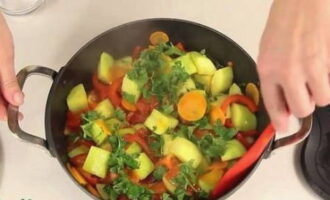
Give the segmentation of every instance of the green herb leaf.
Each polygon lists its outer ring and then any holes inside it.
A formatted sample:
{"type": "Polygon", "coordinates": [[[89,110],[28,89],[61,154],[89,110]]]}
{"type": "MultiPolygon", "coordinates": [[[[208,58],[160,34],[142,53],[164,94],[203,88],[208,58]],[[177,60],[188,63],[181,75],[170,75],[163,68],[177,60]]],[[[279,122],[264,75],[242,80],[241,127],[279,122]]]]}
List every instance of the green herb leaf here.
{"type": "Polygon", "coordinates": [[[125,152],[125,147],[127,143],[124,141],[122,137],[114,135],[109,136],[109,141],[113,149],[113,151],[108,162],[109,167],[111,172],[119,173],[123,172],[124,168],[127,167],[131,169],[135,169],[139,168],[139,164],[136,160],[138,154],[134,154],[130,155],[125,152]]]}
{"type": "Polygon", "coordinates": [[[162,166],[160,166],[156,168],[153,172],[153,174],[152,174],[154,178],[158,181],[162,180],[163,177],[166,172],[168,171],[166,167],[162,166]]]}
{"type": "Polygon", "coordinates": [[[223,138],[223,139],[227,141],[231,139],[237,134],[237,130],[233,128],[227,128],[223,126],[220,122],[217,122],[214,127],[214,130],[216,134],[217,135],[223,138]]]}
{"type": "Polygon", "coordinates": [[[205,156],[209,158],[210,159],[216,159],[220,157],[224,153],[226,144],[225,140],[220,137],[214,137],[213,135],[209,134],[204,136],[203,136],[199,142],[199,147],[205,156]]]}
{"type": "Polygon", "coordinates": [[[89,111],[85,113],[84,112],[81,116],[82,122],[82,124],[85,124],[96,120],[101,118],[101,116],[95,111],[89,111]]]}
{"type": "MultiPolygon", "coordinates": [[[[153,151],[156,155],[157,156],[161,156],[162,148],[164,144],[163,138],[161,136],[156,134],[153,134],[149,136],[150,138],[150,146],[153,151]]],[[[156,129],[156,128],[157,127],[153,128],[156,129]]]]}
{"type": "Polygon", "coordinates": [[[114,112],[114,118],[117,118],[118,120],[125,121],[126,119],[126,114],[122,109],[118,108],[116,108],[116,110],[114,112]]]}
{"type": "Polygon", "coordinates": [[[161,197],[162,200],[174,200],[171,196],[171,195],[167,193],[163,193],[161,197]]]}
{"type": "Polygon", "coordinates": [[[122,97],[130,103],[133,104],[135,104],[135,99],[136,99],[135,95],[130,94],[126,92],[122,92],[122,97]]]}
{"type": "Polygon", "coordinates": [[[183,162],[180,166],[180,169],[178,175],[174,178],[172,179],[175,185],[177,186],[175,192],[174,192],[177,199],[184,199],[186,195],[186,191],[188,187],[188,186],[193,189],[195,189],[194,186],[195,185],[197,181],[196,172],[194,168],[192,166],[192,161],[184,163],[183,162]]]}
{"type": "Polygon", "coordinates": [[[134,200],[151,200],[153,192],[150,190],[142,186],[134,184],[128,179],[126,175],[122,174],[118,178],[114,180],[113,185],[106,186],[104,191],[108,193],[111,198],[109,199],[115,199],[120,195],[126,195],[129,199],[134,200]],[[116,198],[112,198],[112,197],[116,197],[116,198]]]}

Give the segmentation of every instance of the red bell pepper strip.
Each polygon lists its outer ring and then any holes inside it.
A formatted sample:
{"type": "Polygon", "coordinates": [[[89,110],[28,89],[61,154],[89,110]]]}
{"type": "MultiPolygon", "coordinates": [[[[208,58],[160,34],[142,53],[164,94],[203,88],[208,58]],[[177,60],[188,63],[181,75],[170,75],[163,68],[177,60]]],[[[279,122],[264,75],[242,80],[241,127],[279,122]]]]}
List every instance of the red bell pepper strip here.
{"type": "Polygon", "coordinates": [[[86,180],[88,183],[94,186],[99,183],[100,183],[101,178],[100,180],[100,178],[93,175],[85,171],[81,168],[77,168],[78,170],[81,174],[86,180]]]}
{"type": "Polygon", "coordinates": [[[221,105],[221,108],[224,113],[226,113],[228,106],[233,103],[237,103],[242,104],[248,107],[248,109],[252,112],[256,112],[257,110],[257,106],[254,102],[254,101],[247,97],[243,95],[237,94],[229,96],[225,99],[224,100],[221,105]]]}
{"type": "Polygon", "coordinates": [[[275,131],[272,125],[268,125],[267,127],[258,138],[251,148],[237,161],[237,163],[232,166],[224,175],[210,194],[211,198],[214,198],[219,197],[223,195],[237,184],[241,179],[241,178],[254,163],[258,160],[265,149],[274,136],[275,135],[275,131]]]}
{"type": "Polygon", "coordinates": [[[180,50],[184,52],[186,51],[184,46],[182,42],[178,42],[175,46],[180,50]]]}
{"type": "Polygon", "coordinates": [[[121,106],[121,88],[123,79],[122,77],[113,81],[110,85],[108,93],[108,96],[114,106],[115,105],[117,107],[121,106]]]}

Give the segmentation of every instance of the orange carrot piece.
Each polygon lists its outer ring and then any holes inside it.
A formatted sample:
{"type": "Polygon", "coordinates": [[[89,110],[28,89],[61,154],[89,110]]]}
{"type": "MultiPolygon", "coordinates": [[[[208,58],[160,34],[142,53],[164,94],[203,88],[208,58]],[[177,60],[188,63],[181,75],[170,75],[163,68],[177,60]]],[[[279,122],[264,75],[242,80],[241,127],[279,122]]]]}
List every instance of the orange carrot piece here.
{"type": "Polygon", "coordinates": [[[133,104],[129,102],[125,99],[124,98],[121,100],[121,104],[125,110],[126,109],[128,111],[132,111],[133,112],[137,110],[136,106],[133,104]]]}
{"type": "Polygon", "coordinates": [[[86,188],[90,193],[99,198],[101,198],[100,194],[99,193],[94,187],[89,184],[86,186],[86,188]]]}
{"type": "Polygon", "coordinates": [[[223,124],[225,124],[226,118],[224,113],[221,109],[220,107],[215,106],[211,108],[210,115],[210,122],[211,124],[215,124],[218,120],[223,124]]]}
{"type": "Polygon", "coordinates": [[[72,166],[68,163],[66,165],[69,171],[74,178],[78,183],[82,185],[86,185],[87,183],[87,182],[84,177],[80,174],[76,168],[72,166]]]}
{"type": "Polygon", "coordinates": [[[152,45],[157,45],[161,43],[164,43],[169,41],[169,36],[165,33],[161,31],[158,31],[154,32],[150,35],[149,40],[152,45]]]}
{"type": "Polygon", "coordinates": [[[178,112],[181,118],[188,121],[196,121],[202,118],[204,115],[206,111],[207,107],[207,102],[205,96],[199,91],[192,91],[185,93],[180,99],[177,106],[178,106],[178,112]]]}

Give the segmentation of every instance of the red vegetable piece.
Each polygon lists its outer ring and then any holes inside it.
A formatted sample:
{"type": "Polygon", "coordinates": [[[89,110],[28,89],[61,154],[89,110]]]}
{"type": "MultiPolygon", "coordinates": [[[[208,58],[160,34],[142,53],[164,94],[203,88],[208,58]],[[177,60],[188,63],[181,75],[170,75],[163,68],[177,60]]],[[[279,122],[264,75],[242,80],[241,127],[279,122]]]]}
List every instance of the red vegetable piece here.
{"type": "Polygon", "coordinates": [[[241,145],[242,143],[243,145],[246,149],[249,149],[251,145],[250,144],[241,133],[237,133],[235,137],[239,142],[240,140],[241,145]]]}
{"type": "Polygon", "coordinates": [[[99,99],[103,99],[106,98],[108,93],[107,93],[109,89],[109,85],[107,85],[103,83],[98,79],[96,74],[94,74],[92,78],[92,82],[93,86],[97,92],[99,97],[101,98],[99,99]]]}
{"type": "Polygon", "coordinates": [[[81,154],[69,159],[70,163],[75,166],[79,168],[80,167],[82,167],[87,157],[87,153],[83,154],[81,154]]]}
{"type": "Polygon", "coordinates": [[[142,50],[142,47],[140,46],[136,46],[133,50],[132,54],[132,58],[135,59],[139,58],[140,54],[142,50]]]}
{"type": "Polygon", "coordinates": [[[243,95],[237,94],[229,96],[226,98],[225,98],[221,105],[221,108],[224,113],[226,113],[228,106],[233,103],[237,103],[242,104],[248,107],[248,109],[252,112],[256,112],[257,110],[257,106],[254,102],[254,101],[247,97],[243,95]]]}
{"type": "Polygon", "coordinates": [[[244,156],[239,159],[237,163],[232,166],[224,175],[220,181],[218,183],[212,192],[211,195],[212,198],[220,197],[228,191],[233,187],[240,181],[242,176],[244,176],[247,171],[260,157],[271,140],[274,136],[275,135],[275,131],[272,125],[269,125],[262,133],[255,142],[252,146],[244,155],[244,156]]]}
{"type": "Polygon", "coordinates": [[[108,93],[108,96],[114,106],[119,107],[121,106],[121,88],[123,79],[121,76],[121,78],[114,80],[110,85],[108,93]]]}
{"type": "Polygon", "coordinates": [[[66,124],[69,129],[74,131],[80,128],[80,119],[81,121],[80,117],[80,113],[74,113],[69,111],[68,113],[67,111],[67,119],[66,124]]]}

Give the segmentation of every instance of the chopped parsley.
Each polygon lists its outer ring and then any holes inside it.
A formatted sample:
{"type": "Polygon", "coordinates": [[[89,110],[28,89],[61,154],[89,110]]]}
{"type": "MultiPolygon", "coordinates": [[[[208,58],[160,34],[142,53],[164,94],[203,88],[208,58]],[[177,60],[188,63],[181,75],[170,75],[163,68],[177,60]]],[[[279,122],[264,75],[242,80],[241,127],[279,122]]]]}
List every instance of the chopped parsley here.
{"type": "Polygon", "coordinates": [[[107,185],[104,190],[108,195],[109,195],[110,199],[116,199],[121,195],[126,195],[129,199],[134,200],[151,200],[153,192],[150,190],[142,186],[133,183],[123,174],[116,179],[114,181],[112,185],[107,185]]]}
{"type": "MultiPolygon", "coordinates": [[[[150,146],[151,150],[155,153],[156,156],[161,156],[162,148],[164,145],[164,141],[162,137],[163,136],[161,136],[157,134],[153,134],[149,136],[150,142],[150,146]]],[[[156,127],[153,127],[154,131],[156,130],[156,127]]]]}
{"type": "Polygon", "coordinates": [[[195,185],[197,181],[196,171],[195,170],[192,166],[192,162],[185,162],[187,163],[182,163],[180,166],[178,175],[174,178],[172,180],[177,187],[174,193],[176,197],[178,200],[182,200],[184,199],[186,195],[186,191],[188,187],[195,189],[195,185]]]}
{"type": "Polygon", "coordinates": [[[231,139],[237,134],[237,130],[233,128],[227,128],[220,124],[222,123],[218,122],[217,122],[214,127],[214,130],[217,136],[220,136],[222,139],[227,141],[231,139]]]}
{"type": "Polygon", "coordinates": [[[208,134],[204,136],[198,141],[199,147],[199,148],[208,159],[210,159],[210,160],[219,158],[223,154],[225,150],[226,144],[225,140],[220,137],[214,137],[213,135],[209,134],[208,134]]]}
{"type": "Polygon", "coordinates": [[[154,179],[158,181],[161,181],[164,175],[167,171],[167,168],[163,166],[160,166],[158,167],[154,170],[152,176],[153,174],[154,179]]]}
{"type": "Polygon", "coordinates": [[[89,111],[87,112],[82,114],[81,117],[82,120],[82,124],[86,124],[90,122],[94,121],[101,118],[101,116],[95,111],[89,111]]]}
{"type": "Polygon", "coordinates": [[[139,163],[134,159],[137,158],[138,154],[134,154],[130,155],[126,153],[124,147],[126,146],[126,142],[122,139],[122,137],[114,135],[109,136],[109,141],[113,149],[112,153],[108,162],[109,167],[111,172],[118,173],[122,173],[125,167],[127,167],[131,169],[135,169],[139,168],[139,163]]]}
{"type": "Polygon", "coordinates": [[[116,108],[116,110],[114,112],[114,118],[119,119],[117,120],[125,121],[126,119],[126,114],[122,109],[118,108],[116,108]]]}

